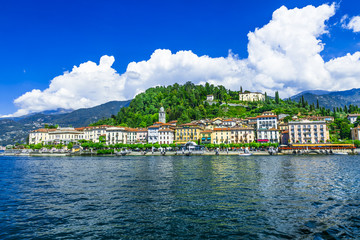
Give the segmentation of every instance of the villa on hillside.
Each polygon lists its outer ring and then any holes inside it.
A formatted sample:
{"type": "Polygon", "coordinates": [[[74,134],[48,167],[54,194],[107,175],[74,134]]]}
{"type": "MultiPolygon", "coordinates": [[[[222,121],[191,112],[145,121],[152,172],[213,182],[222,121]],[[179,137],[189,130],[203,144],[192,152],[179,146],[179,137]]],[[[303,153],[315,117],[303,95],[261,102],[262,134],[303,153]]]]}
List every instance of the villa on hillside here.
{"type": "Polygon", "coordinates": [[[239,100],[242,101],[247,101],[251,102],[258,101],[264,101],[265,99],[265,95],[261,93],[257,92],[250,92],[246,93],[239,93],[239,100]]]}
{"type": "Polygon", "coordinates": [[[360,115],[360,114],[349,114],[348,113],[347,118],[350,122],[352,124],[355,122],[360,115]]]}
{"type": "Polygon", "coordinates": [[[214,95],[207,95],[207,101],[214,101],[214,95]]]}

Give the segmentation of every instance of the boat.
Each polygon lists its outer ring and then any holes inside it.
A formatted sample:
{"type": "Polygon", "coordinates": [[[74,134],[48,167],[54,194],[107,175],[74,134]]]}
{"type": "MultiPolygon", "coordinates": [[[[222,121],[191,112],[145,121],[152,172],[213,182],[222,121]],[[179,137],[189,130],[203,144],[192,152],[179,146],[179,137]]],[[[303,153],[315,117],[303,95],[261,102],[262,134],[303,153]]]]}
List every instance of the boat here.
{"type": "Polygon", "coordinates": [[[333,152],[333,155],[348,155],[348,153],[346,152],[333,152]]]}
{"type": "Polygon", "coordinates": [[[245,148],[243,153],[239,153],[239,156],[251,156],[252,154],[252,152],[251,154],[248,148],[248,147],[245,148]]]}
{"type": "Polygon", "coordinates": [[[251,153],[239,153],[239,156],[251,156],[253,154],[251,153]]]}

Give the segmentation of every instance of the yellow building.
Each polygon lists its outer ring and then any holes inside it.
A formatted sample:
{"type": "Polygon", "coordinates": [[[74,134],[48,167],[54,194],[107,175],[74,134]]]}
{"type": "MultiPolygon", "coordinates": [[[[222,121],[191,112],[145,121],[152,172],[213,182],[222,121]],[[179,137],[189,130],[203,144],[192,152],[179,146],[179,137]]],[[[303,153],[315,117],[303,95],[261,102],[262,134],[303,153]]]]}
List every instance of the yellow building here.
{"type": "Polygon", "coordinates": [[[183,124],[175,128],[175,142],[179,144],[184,144],[190,141],[192,141],[197,142],[199,139],[201,128],[195,124],[187,123],[188,124],[183,124]]]}
{"type": "Polygon", "coordinates": [[[231,143],[231,128],[214,128],[212,136],[212,140],[214,144],[219,144],[223,143],[227,144],[231,143]]]}

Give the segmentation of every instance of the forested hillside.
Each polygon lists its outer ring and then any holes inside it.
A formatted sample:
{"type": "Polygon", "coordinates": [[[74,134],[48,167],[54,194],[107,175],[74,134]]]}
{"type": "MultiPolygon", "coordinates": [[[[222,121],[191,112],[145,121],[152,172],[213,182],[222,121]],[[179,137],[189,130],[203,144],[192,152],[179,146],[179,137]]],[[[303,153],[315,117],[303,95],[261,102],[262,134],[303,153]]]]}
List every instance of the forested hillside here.
{"type": "Polygon", "coordinates": [[[121,125],[133,127],[146,127],[151,125],[158,120],[159,107],[163,106],[166,112],[166,121],[178,120],[178,122],[183,123],[206,118],[225,117],[242,117],[255,116],[264,111],[273,111],[277,113],[297,114],[300,113],[304,115],[314,114],[319,115],[329,115],[330,111],[323,108],[316,108],[314,104],[310,105],[306,101],[294,102],[289,99],[285,101],[281,100],[277,92],[274,98],[266,97],[266,102],[239,102],[239,92],[229,90],[222,86],[215,86],[207,83],[204,85],[195,85],[190,82],[183,85],[176,84],[166,87],[160,86],[148,89],[143,93],[137,95],[132,101],[129,106],[121,109],[119,113],[111,118],[98,121],[95,125],[107,124],[110,125],[121,125]],[[215,102],[206,102],[206,95],[213,94],[215,98],[215,102]]]}

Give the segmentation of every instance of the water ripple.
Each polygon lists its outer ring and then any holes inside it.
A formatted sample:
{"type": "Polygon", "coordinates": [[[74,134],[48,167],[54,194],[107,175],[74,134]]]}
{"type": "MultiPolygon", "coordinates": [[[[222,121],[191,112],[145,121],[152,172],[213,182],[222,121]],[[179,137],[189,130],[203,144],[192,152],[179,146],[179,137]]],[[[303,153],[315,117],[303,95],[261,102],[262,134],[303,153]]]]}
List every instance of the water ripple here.
{"type": "Polygon", "coordinates": [[[180,239],[206,239],[210,238],[223,239],[360,239],[360,165],[358,156],[278,156],[239,158],[232,156],[222,156],[186,157],[182,156],[166,157],[147,156],[110,158],[90,157],[69,157],[57,158],[35,157],[8,157],[2,156],[0,162],[0,239],[180,239]]]}

